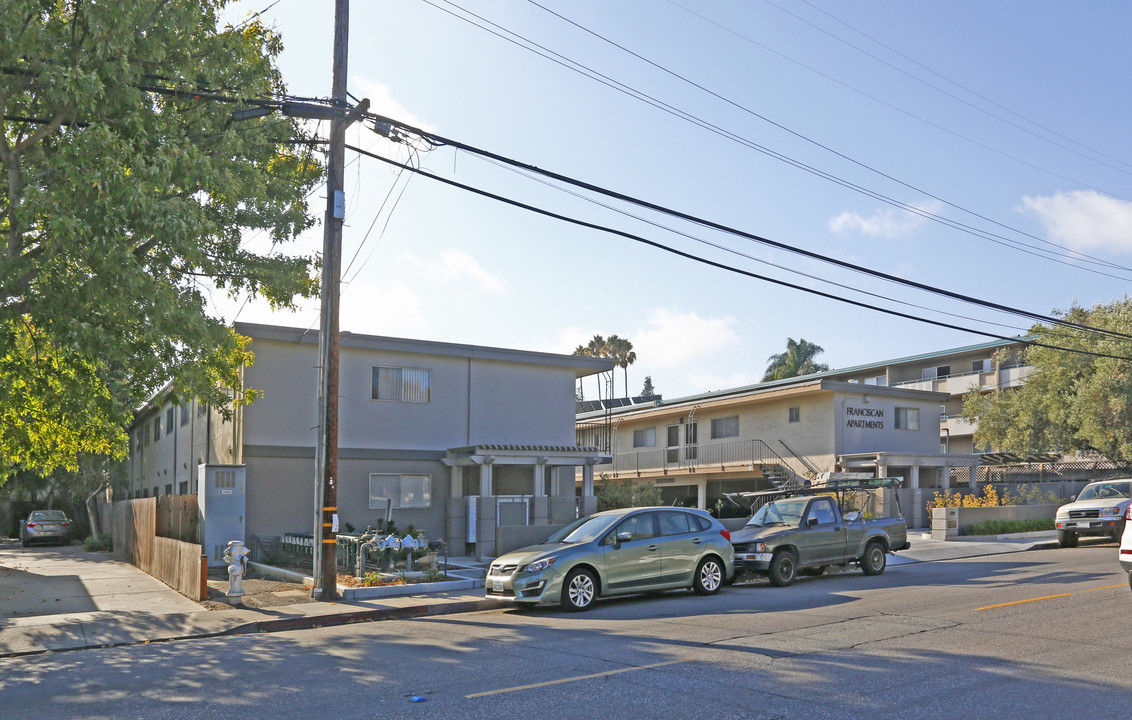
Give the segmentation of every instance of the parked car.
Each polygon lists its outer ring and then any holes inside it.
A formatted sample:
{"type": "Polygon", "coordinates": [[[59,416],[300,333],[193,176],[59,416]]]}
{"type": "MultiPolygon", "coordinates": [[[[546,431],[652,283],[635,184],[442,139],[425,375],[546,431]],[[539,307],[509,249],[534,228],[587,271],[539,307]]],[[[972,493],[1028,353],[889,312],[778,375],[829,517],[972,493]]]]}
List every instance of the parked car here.
{"type": "Polygon", "coordinates": [[[884,572],[888,553],[909,548],[904,516],[864,520],[859,512],[853,511],[842,516],[838,503],[829,495],[801,495],[772,500],[758,509],[744,527],[732,534],[737,568],[766,576],[773,586],[791,585],[798,574],[820,575],[828,567],[858,564],[866,575],[878,575],[884,572]]]}
{"type": "Polygon", "coordinates": [[[1075,547],[1080,536],[1107,536],[1114,541],[1120,541],[1126,525],[1125,516],[1132,502],[1132,477],[1090,483],[1083,488],[1075,501],[1062,506],[1057,510],[1055,519],[1059,545],[1063,547],[1075,547]]]}
{"type": "Polygon", "coordinates": [[[69,544],[71,537],[71,521],[62,510],[41,510],[31,512],[27,518],[20,523],[20,538],[22,545],[26,547],[33,542],[53,542],[63,545],[69,544]]]}
{"type": "Polygon", "coordinates": [[[565,610],[578,611],[588,609],[597,598],[659,590],[689,588],[699,595],[715,594],[734,574],[733,552],[728,531],[706,512],[688,508],[656,507],[620,509],[602,512],[578,520],[553,533],[545,542],[506,553],[492,561],[486,580],[486,596],[527,604],[559,603],[565,610]]]}
{"type": "Polygon", "coordinates": [[[1132,587],[1132,523],[1127,522],[1132,516],[1132,506],[1131,504],[1125,514],[1125,528],[1122,534],[1118,558],[1122,568],[1128,573],[1130,589],[1132,587]]]}

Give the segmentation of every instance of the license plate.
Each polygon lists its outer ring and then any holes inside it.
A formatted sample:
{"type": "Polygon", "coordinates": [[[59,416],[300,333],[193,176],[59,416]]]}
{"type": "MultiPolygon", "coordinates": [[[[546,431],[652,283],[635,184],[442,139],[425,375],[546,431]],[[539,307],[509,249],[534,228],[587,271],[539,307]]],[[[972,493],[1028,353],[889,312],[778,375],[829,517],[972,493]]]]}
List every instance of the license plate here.
{"type": "Polygon", "coordinates": [[[504,581],[498,580],[492,580],[492,588],[493,592],[500,593],[504,591],[504,581]]]}
{"type": "Polygon", "coordinates": [[[1078,522],[1077,525],[1078,528],[1087,528],[1091,527],[1091,522],[1078,522]]]}

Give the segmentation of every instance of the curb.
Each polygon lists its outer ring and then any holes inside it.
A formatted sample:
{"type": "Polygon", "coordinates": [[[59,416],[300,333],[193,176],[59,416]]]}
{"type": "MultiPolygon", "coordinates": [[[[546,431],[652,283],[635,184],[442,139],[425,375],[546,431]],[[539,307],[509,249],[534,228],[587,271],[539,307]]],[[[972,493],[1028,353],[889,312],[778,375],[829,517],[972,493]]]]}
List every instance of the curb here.
{"type": "Polygon", "coordinates": [[[235,627],[221,634],[244,634],[258,632],[267,633],[335,626],[392,619],[402,619],[421,616],[450,614],[481,611],[509,607],[510,603],[496,599],[479,600],[419,605],[297,617],[272,620],[257,621],[235,627]]]}

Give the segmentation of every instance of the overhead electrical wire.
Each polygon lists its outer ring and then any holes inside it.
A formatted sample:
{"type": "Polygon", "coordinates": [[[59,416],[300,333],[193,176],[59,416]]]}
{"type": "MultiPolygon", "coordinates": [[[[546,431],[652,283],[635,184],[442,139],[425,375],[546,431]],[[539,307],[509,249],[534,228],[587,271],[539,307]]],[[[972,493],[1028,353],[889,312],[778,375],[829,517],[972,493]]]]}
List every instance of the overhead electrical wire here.
{"type": "MultiPolygon", "coordinates": [[[[506,197],[447,178],[439,176],[422,168],[416,168],[348,144],[347,149],[388,164],[408,170],[444,184],[515,207],[578,226],[625,238],[701,264],[839,302],[918,322],[1003,340],[1007,340],[1029,346],[1042,347],[1089,356],[1132,361],[1132,357],[1109,354],[1053,345],[1015,336],[1009,336],[961,326],[915,315],[854,300],[753,272],[701,257],[631,233],[561,214],[506,197]]],[[[1081,329],[1098,330],[1081,326],[1081,329]]]]}
{"type": "Polygon", "coordinates": [[[368,112],[373,119],[397,126],[411,133],[425,137],[436,146],[448,146],[486,157],[593,192],[618,200],[776,248],[863,274],[930,293],[1047,323],[1131,339],[1132,336],[1073,323],[1059,318],[984,300],[967,295],[935,287],[787,244],[638,198],[519,161],[475,146],[448,138],[368,112]]]}
{"type": "MultiPolygon", "coordinates": [[[[1056,252],[985,230],[939,215],[832,174],[764,146],[640,91],[532,41],[448,0],[439,0],[499,30],[494,30],[427,0],[420,0],[426,4],[597,82],[732,141],[821,178],[907,212],[985,240],[1028,254],[1075,268],[1120,280],[1128,279],[1075,263],[1068,260],[1131,272],[1131,268],[1069,249],[966,209],[883,173],[780,125],[776,126],[834,154],[899,184],[971,215],[1067,252],[1056,252]]],[[[742,108],[755,116],[775,124],[752,111],[742,108]]]]}

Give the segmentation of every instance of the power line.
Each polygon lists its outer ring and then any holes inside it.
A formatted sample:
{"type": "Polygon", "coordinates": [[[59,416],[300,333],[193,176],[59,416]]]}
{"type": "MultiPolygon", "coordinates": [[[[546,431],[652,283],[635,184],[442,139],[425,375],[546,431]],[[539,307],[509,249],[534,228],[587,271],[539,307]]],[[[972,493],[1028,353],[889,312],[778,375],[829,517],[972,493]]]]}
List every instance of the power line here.
{"type": "Polygon", "coordinates": [[[950,219],[880,193],[780,153],[669,104],[532,41],[448,0],[439,0],[498,29],[500,33],[439,6],[430,0],[420,0],[426,4],[597,82],[732,141],[821,178],[907,212],[997,244],[1051,261],[1120,280],[1128,279],[1065,261],[1070,259],[1089,264],[1132,272],[1132,268],[1123,266],[1070,249],[966,209],[884,173],[772,121],[741,106],[737,107],[810,143],[889,180],[978,218],[1040,242],[1067,251],[1062,254],[950,219]],[[519,39],[504,36],[500,31],[519,39]]]}
{"type": "MultiPolygon", "coordinates": [[[[1132,357],[1113,355],[1058,346],[961,326],[918,316],[850,299],[738,268],[692,254],[628,232],[571,217],[531,205],[453,180],[436,175],[422,168],[415,168],[347,144],[347,149],[392,165],[424,176],[444,184],[509,205],[571,224],[629,239],[698,263],[850,305],[879,312],[914,321],[992,338],[1006,340],[1030,346],[1043,347],[1090,356],[1132,361],[1132,357]]],[[[1101,332],[1108,332],[1079,325],[1079,329],[1101,332]]]]}
{"type": "Polygon", "coordinates": [[[1087,330],[1132,339],[1132,336],[1091,328],[1054,317],[1023,310],[935,287],[838,259],[754,234],[641,199],[509,158],[474,146],[437,135],[384,117],[374,116],[378,120],[396,125],[412,133],[428,138],[436,145],[447,145],[486,157],[593,192],[743,238],[850,270],[930,293],[1047,323],[1087,330]]]}

